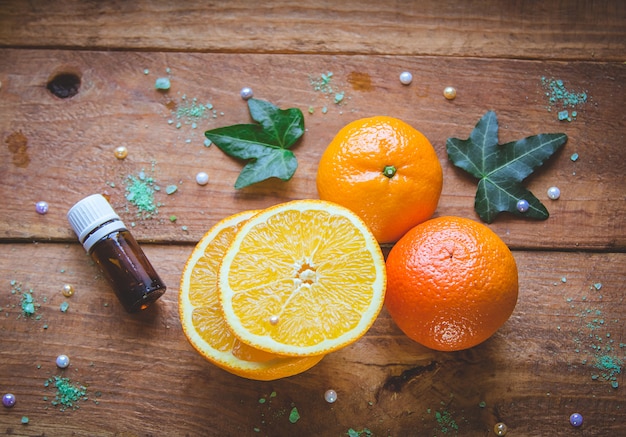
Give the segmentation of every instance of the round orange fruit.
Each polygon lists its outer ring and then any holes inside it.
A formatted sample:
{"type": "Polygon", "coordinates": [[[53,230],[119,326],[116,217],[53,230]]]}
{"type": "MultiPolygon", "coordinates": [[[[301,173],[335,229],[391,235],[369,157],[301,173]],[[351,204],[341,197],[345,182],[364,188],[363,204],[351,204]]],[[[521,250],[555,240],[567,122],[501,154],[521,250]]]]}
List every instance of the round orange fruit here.
{"type": "Polygon", "coordinates": [[[394,243],[411,228],[431,217],[436,210],[442,188],[442,168],[432,145],[424,135],[408,124],[396,118],[384,116],[376,116],[353,121],[340,130],[324,152],[319,164],[316,182],[320,198],[340,204],[358,214],[370,228],[379,243],[394,243]]]}
{"type": "Polygon", "coordinates": [[[388,282],[385,304],[392,319],[408,337],[425,346],[436,350],[451,351],[470,348],[488,339],[508,320],[516,305],[518,294],[518,273],[515,259],[506,244],[487,226],[466,218],[445,216],[429,220],[415,227],[402,237],[391,250],[386,261],[388,282]]]}

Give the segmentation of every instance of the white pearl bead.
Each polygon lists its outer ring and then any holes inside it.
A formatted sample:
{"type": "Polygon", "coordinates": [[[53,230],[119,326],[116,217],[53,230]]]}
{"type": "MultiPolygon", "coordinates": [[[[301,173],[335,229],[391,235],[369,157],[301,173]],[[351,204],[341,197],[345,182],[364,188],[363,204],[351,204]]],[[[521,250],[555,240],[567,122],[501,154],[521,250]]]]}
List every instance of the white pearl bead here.
{"type": "Polygon", "coordinates": [[[207,173],[203,172],[199,172],[196,176],[196,182],[200,185],[205,185],[207,184],[209,180],[209,176],[207,173]]]}
{"type": "Polygon", "coordinates": [[[413,78],[411,73],[407,71],[403,72],[402,72],[399,77],[400,82],[404,85],[409,85],[412,81],[413,78]]]}
{"type": "Polygon", "coordinates": [[[558,187],[554,186],[552,187],[551,187],[547,190],[547,194],[550,199],[555,200],[559,198],[560,196],[560,190],[558,187]]]}
{"type": "Polygon", "coordinates": [[[522,199],[517,202],[517,210],[522,213],[525,213],[529,208],[529,202],[524,199],[522,199]]]}
{"type": "Polygon", "coordinates": [[[241,98],[245,100],[248,100],[253,97],[253,90],[249,87],[245,87],[241,89],[240,94],[241,98]]]}
{"type": "Polygon", "coordinates": [[[274,315],[270,317],[269,321],[271,325],[277,325],[279,321],[279,317],[275,315],[274,315]]]}
{"type": "Polygon", "coordinates": [[[59,355],[56,359],[56,364],[59,368],[64,369],[68,367],[70,363],[69,357],[66,355],[59,355]]]}
{"type": "Polygon", "coordinates": [[[324,395],[326,402],[330,403],[334,403],[337,399],[337,393],[333,390],[327,390],[324,395]]]}

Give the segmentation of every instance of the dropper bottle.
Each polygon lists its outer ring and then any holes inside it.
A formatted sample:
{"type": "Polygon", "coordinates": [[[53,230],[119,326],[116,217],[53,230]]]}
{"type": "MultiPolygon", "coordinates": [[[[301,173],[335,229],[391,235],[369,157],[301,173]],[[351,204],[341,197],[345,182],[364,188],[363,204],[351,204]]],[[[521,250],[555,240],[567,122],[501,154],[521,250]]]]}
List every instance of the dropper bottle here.
{"type": "Polygon", "coordinates": [[[127,311],[132,313],[144,310],[154,302],[166,291],[166,287],[152,266],[137,242],[106,199],[101,194],[95,194],[85,198],[74,205],[67,213],[67,218],[84,248],[99,267],[115,292],[119,300],[127,311]]]}

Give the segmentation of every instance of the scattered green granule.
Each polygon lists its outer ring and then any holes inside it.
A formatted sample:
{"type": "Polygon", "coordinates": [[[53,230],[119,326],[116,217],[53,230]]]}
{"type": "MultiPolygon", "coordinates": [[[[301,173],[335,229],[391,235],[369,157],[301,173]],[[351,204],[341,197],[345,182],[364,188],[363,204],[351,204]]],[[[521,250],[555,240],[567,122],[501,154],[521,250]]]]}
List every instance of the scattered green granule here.
{"type": "Polygon", "coordinates": [[[37,320],[41,319],[41,315],[35,315],[37,311],[40,306],[35,300],[32,288],[27,291],[22,289],[22,284],[15,280],[10,280],[11,290],[11,294],[16,295],[20,295],[20,302],[21,316],[32,318],[33,316],[37,320]]]}
{"type": "Polygon", "coordinates": [[[158,205],[155,201],[154,197],[155,193],[159,188],[156,186],[153,178],[146,176],[144,172],[140,172],[138,176],[130,175],[127,177],[126,192],[126,198],[129,202],[137,207],[139,216],[147,218],[158,213],[158,205]]]}
{"type": "Polygon", "coordinates": [[[70,379],[57,376],[53,376],[44,382],[45,387],[52,385],[56,388],[55,398],[50,402],[54,407],[59,406],[61,412],[69,408],[74,410],[79,408],[78,404],[81,400],[85,400],[89,399],[86,395],[87,390],[85,386],[78,384],[73,384],[70,379]]]}
{"type": "Polygon", "coordinates": [[[208,111],[213,110],[213,105],[209,103],[205,104],[199,103],[197,98],[188,99],[186,95],[181,96],[181,101],[178,105],[175,111],[175,115],[177,119],[187,121],[189,125],[194,122],[193,119],[198,119],[206,117],[208,111]]]}
{"type": "Polygon", "coordinates": [[[31,292],[23,292],[21,298],[21,304],[22,314],[26,316],[32,316],[35,312],[35,307],[33,299],[31,292]]]}
{"type": "Polygon", "coordinates": [[[559,79],[549,79],[542,76],[541,81],[543,87],[546,91],[545,95],[548,99],[549,105],[548,110],[550,111],[553,106],[560,108],[557,116],[559,120],[565,120],[570,121],[575,120],[578,114],[576,110],[569,113],[568,109],[574,108],[587,102],[588,97],[586,92],[573,92],[568,90],[565,86],[563,81],[559,79]]]}
{"type": "MultiPolygon", "coordinates": [[[[319,77],[310,76],[309,78],[310,84],[313,90],[332,97],[335,104],[338,105],[344,102],[345,96],[345,91],[340,91],[334,89],[332,84],[333,74],[332,72],[322,73],[319,77]]],[[[313,115],[314,107],[309,107],[309,113],[313,115]]],[[[327,111],[327,108],[325,107],[321,110],[324,115],[327,111]]]]}
{"type": "Polygon", "coordinates": [[[179,188],[175,185],[168,185],[166,188],[166,194],[170,195],[175,193],[178,189],[179,188]]]}
{"type": "Polygon", "coordinates": [[[618,388],[619,384],[617,380],[617,375],[621,374],[622,367],[623,363],[618,357],[604,354],[597,357],[595,363],[595,368],[599,370],[599,375],[593,374],[591,379],[599,379],[599,376],[606,381],[610,382],[613,388],[618,388]]]}
{"type": "Polygon", "coordinates": [[[62,302],[60,305],[60,311],[64,313],[69,309],[69,303],[67,302],[62,302]]]}
{"type": "Polygon", "coordinates": [[[350,437],[372,437],[373,433],[367,428],[365,428],[361,430],[355,430],[351,428],[347,431],[346,435],[350,437]]]}
{"type": "Polygon", "coordinates": [[[438,424],[442,433],[447,433],[451,431],[454,432],[458,431],[459,428],[456,422],[452,416],[449,412],[444,410],[443,412],[438,412],[440,411],[435,412],[435,417],[438,424]]]}
{"type": "Polygon", "coordinates": [[[300,415],[297,409],[297,407],[293,407],[289,415],[289,421],[294,424],[300,419],[300,415]]]}
{"type": "Polygon", "coordinates": [[[25,425],[29,423],[29,418],[26,416],[22,416],[21,421],[21,423],[25,425]]]}
{"type": "Polygon", "coordinates": [[[618,350],[611,335],[610,328],[612,324],[619,324],[619,320],[606,318],[601,308],[593,306],[590,301],[601,301],[603,297],[601,293],[602,283],[597,282],[589,285],[589,291],[592,295],[593,300],[584,295],[580,300],[580,304],[584,307],[577,307],[577,303],[571,298],[566,299],[572,309],[578,309],[576,314],[582,323],[574,339],[576,346],[575,352],[584,354],[581,364],[593,366],[594,370],[591,376],[592,380],[602,380],[610,383],[613,388],[618,389],[618,376],[621,372],[624,358],[617,352],[622,348],[621,343],[618,350]]]}
{"type": "Polygon", "coordinates": [[[314,90],[319,92],[326,93],[332,93],[333,89],[331,85],[331,81],[333,76],[333,72],[328,72],[320,75],[320,77],[309,77],[310,83],[314,90]]]}

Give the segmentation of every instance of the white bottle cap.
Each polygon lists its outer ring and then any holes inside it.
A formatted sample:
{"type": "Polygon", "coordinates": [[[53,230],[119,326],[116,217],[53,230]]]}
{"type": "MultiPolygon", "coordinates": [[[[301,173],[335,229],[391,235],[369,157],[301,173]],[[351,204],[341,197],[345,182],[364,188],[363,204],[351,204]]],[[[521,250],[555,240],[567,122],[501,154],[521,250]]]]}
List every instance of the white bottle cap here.
{"type": "Polygon", "coordinates": [[[94,194],[83,199],[77,203],[68,211],[67,216],[68,220],[79,240],[88,252],[94,243],[110,233],[117,230],[126,230],[124,224],[106,199],[101,194],[94,194]],[[108,223],[100,229],[97,229],[105,223],[108,223]]]}

